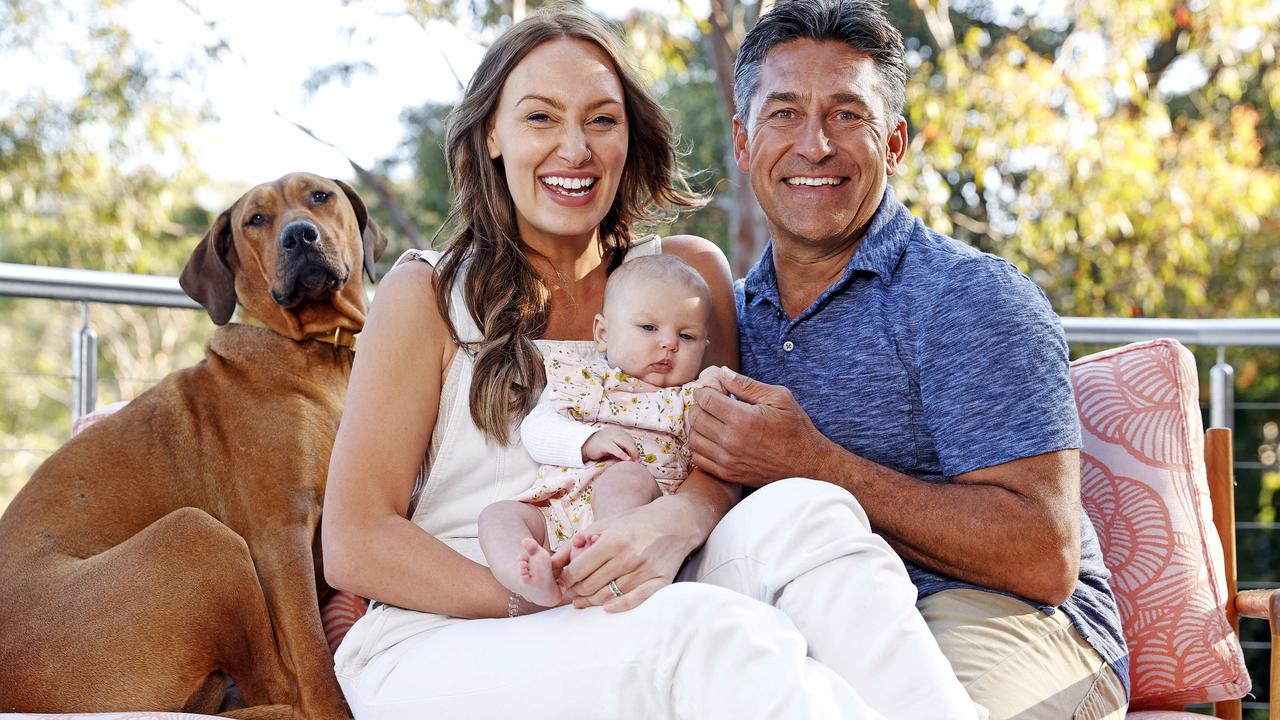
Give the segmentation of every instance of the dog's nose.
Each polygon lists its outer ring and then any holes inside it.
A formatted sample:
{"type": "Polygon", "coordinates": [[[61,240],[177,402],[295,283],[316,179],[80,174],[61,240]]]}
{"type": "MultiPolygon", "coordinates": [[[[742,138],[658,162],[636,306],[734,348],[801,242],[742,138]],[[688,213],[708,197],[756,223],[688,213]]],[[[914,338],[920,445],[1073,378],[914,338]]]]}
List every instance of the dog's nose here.
{"type": "Polygon", "coordinates": [[[281,247],[288,252],[314,245],[319,238],[318,228],[311,222],[300,220],[288,224],[281,231],[278,239],[281,247]]]}

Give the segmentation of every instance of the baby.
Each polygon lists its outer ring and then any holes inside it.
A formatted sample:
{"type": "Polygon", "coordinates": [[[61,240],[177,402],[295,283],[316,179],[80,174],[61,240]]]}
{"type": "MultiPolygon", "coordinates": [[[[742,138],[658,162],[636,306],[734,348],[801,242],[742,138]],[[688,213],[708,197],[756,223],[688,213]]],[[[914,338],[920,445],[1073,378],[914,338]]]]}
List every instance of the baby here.
{"type": "Polygon", "coordinates": [[[606,286],[603,313],[594,317],[595,354],[571,348],[546,351],[547,385],[538,403],[521,425],[521,436],[532,457],[542,465],[532,487],[515,498],[489,505],[478,518],[479,541],[494,577],[513,592],[538,605],[555,606],[563,594],[552,571],[551,554],[591,522],[619,515],[674,491],[689,473],[690,455],[686,445],[685,419],[708,342],[711,290],[697,272],[677,258],[658,255],[629,260],[612,273],[606,286]]]}

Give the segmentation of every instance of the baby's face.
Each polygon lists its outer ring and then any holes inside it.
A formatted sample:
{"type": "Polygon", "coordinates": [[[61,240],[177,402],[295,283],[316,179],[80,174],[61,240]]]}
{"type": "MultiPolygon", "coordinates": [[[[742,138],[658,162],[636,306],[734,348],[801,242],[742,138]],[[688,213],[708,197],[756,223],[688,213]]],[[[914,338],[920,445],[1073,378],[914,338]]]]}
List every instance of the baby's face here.
{"type": "Polygon", "coordinates": [[[602,316],[597,316],[595,335],[598,349],[605,354],[610,364],[639,379],[656,386],[665,387],[679,386],[696,379],[708,341],[707,324],[710,312],[709,303],[695,291],[678,282],[660,281],[638,283],[614,297],[602,316]]]}

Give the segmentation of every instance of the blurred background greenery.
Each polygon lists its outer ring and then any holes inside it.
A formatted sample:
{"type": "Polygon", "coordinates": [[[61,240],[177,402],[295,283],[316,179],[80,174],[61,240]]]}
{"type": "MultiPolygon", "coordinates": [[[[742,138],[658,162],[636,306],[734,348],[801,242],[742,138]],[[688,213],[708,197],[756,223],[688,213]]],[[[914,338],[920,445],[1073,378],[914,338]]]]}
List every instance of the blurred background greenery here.
{"type": "MultiPolygon", "coordinates": [[[[1064,4],[990,0],[888,0],[887,10],[905,34],[912,73],[906,110],[911,142],[905,166],[893,182],[899,197],[935,228],[1014,262],[1045,290],[1059,314],[1102,317],[1275,317],[1280,299],[1280,124],[1280,3],[1275,0],[1086,0],[1064,4]]],[[[0,262],[175,275],[216,212],[247,186],[209,175],[190,138],[219,119],[219,108],[197,99],[210,69],[233,58],[237,42],[213,21],[182,62],[159,61],[131,30],[139,4],[131,0],[0,0],[0,57],[53,46],[73,61],[82,94],[69,100],[36,88],[0,101],[0,262]],[[71,15],[79,32],[75,41],[50,42],[71,15]]],[[[764,243],[763,224],[728,151],[731,61],[739,40],[769,0],[653,0],[610,15],[680,126],[686,165],[713,203],[663,231],[702,234],[723,246],[739,276],[755,261],[764,243]]],[[[42,459],[68,437],[70,335],[81,321],[74,304],[0,297],[0,510],[42,459]]],[[[429,244],[449,204],[449,188],[440,149],[449,102],[430,102],[402,113],[403,136],[395,150],[371,163],[350,162],[351,178],[391,239],[383,270],[404,248],[429,244]]],[[[168,371],[196,362],[212,326],[201,312],[96,305],[89,314],[101,340],[99,404],[135,396],[168,371]]],[[[1239,519],[1271,523],[1277,507],[1280,359],[1273,351],[1233,349],[1229,358],[1236,370],[1239,519]]],[[[484,43],[521,14],[545,4],[537,0],[406,0],[392,9],[416,21],[427,44],[432,22],[453,22],[484,43]]],[[[1241,533],[1242,579],[1276,582],[1277,532],[1266,530],[1241,533]]],[[[377,70],[357,55],[314,59],[309,93],[377,70]]],[[[345,0],[346,16],[387,12],[385,3],[345,0]]],[[[1265,668],[1251,650],[1258,698],[1267,700],[1265,668]]],[[[1208,347],[1196,350],[1202,372],[1214,363],[1208,347]]],[[[194,2],[170,0],[177,10],[200,14],[194,2]]],[[[1265,632],[1246,627],[1245,640],[1265,639],[1265,632]]]]}

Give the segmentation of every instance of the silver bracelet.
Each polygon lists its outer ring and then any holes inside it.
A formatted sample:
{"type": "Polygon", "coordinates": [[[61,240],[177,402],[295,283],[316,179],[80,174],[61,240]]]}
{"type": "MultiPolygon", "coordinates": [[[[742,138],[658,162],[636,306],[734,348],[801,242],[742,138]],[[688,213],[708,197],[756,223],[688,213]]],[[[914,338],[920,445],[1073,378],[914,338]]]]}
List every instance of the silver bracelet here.
{"type": "Polygon", "coordinates": [[[513,593],[509,597],[507,602],[508,618],[514,618],[521,615],[520,601],[524,599],[517,594],[513,593]]]}

